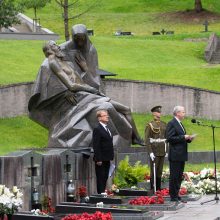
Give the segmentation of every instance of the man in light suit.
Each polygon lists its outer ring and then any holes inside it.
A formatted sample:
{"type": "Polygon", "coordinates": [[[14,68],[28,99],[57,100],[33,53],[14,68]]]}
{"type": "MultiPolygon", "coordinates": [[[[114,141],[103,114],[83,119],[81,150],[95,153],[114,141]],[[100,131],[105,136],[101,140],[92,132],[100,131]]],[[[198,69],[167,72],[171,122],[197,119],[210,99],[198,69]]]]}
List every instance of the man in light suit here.
{"type": "Polygon", "coordinates": [[[99,122],[98,126],[93,130],[93,145],[94,153],[95,169],[96,173],[97,191],[98,194],[105,192],[106,183],[108,178],[109,171],[110,165],[110,161],[113,160],[114,156],[113,142],[113,138],[111,133],[107,126],[107,124],[109,120],[109,116],[107,111],[105,110],[98,110],[96,114],[97,118],[99,122]]]}
{"type": "Polygon", "coordinates": [[[186,131],[184,127],[181,122],[184,118],[185,114],[185,110],[183,106],[175,106],[174,109],[173,113],[174,117],[167,125],[166,132],[166,138],[169,144],[169,153],[168,157],[170,165],[170,178],[169,183],[170,197],[171,201],[179,202],[182,199],[178,196],[181,185],[183,172],[184,172],[185,161],[189,160],[188,159],[188,155],[187,144],[191,142],[193,140],[193,136],[191,135],[186,134],[186,131]]]}

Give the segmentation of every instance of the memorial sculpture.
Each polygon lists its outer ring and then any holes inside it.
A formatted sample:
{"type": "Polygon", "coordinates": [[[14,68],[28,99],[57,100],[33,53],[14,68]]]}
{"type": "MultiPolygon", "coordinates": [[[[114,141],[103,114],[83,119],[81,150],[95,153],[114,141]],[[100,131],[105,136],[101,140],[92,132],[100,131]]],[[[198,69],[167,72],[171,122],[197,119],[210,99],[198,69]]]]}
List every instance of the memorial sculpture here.
{"type": "Polygon", "coordinates": [[[48,147],[69,147],[78,149],[91,146],[92,135],[92,131],[97,122],[95,114],[97,110],[102,109],[108,110],[110,117],[110,121],[109,125],[113,132],[115,145],[132,144],[130,143],[143,145],[143,142],[139,136],[129,108],[111,99],[100,92],[100,76],[97,74],[98,64],[97,52],[88,37],[85,25],[79,24],[72,27],[72,40],[64,43],[59,46],[53,41],[49,41],[44,45],[43,50],[46,58],[41,66],[35,83],[33,92],[28,105],[30,118],[48,129],[49,131],[48,147]]]}

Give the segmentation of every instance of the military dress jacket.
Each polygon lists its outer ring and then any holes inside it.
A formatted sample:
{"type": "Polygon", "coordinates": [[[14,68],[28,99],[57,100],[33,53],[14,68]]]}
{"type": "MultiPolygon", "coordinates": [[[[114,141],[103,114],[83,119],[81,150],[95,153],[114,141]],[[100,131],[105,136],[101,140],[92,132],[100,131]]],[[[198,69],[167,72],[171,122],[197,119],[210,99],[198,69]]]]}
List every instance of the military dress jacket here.
{"type": "Polygon", "coordinates": [[[164,140],[165,138],[166,123],[162,121],[158,121],[154,120],[152,121],[146,125],[145,132],[145,143],[147,147],[147,150],[149,154],[153,152],[155,156],[165,156],[165,155],[167,151],[167,145],[164,140]]]}

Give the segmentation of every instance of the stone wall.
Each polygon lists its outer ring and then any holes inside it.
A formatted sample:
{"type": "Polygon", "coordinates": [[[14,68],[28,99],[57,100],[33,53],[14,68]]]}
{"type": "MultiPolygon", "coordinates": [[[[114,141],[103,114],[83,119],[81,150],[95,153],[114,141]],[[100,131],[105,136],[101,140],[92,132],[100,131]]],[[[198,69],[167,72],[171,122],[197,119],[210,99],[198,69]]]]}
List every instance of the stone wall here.
{"type": "MultiPolygon", "coordinates": [[[[172,114],[173,107],[176,105],[182,105],[186,107],[187,115],[210,119],[220,120],[220,92],[204,90],[186,86],[180,86],[169,84],[150,82],[108,79],[103,81],[103,87],[106,95],[117,101],[130,107],[133,112],[145,113],[150,111],[151,107],[159,104],[163,106],[163,113],[168,115],[172,114]]],[[[23,83],[4,86],[0,87],[0,118],[17,116],[27,114],[27,104],[30,96],[33,83],[29,82],[30,83],[23,83]]]]}
{"type": "Polygon", "coordinates": [[[0,39],[4,39],[7,40],[11,39],[16,40],[43,40],[47,41],[50,40],[54,40],[54,41],[59,39],[59,35],[55,34],[50,34],[34,33],[0,33],[0,39]]]}
{"type": "Polygon", "coordinates": [[[174,105],[182,105],[186,107],[187,115],[210,119],[220,119],[220,92],[206,90],[185,86],[161,83],[150,82],[123,80],[117,80],[111,79],[104,81],[104,86],[106,94],[113,99],[130,107],[133,112],[137,112],[142,113],[149,112],[152,107],[156,105],[163,105],[163,114],[171,115],[174,105]]]}
{"type": "Polygon", "coordinates": [[[31,95],[31,91],[33,84],[34,83],[21,83],[17,84],[13,84],[5,86],[1,86],[0,89],[0,118],[11,117],[13,117],[21,115],[26,115],[28,111],[27,107],[28,103],[28,101],[31,95]]]}

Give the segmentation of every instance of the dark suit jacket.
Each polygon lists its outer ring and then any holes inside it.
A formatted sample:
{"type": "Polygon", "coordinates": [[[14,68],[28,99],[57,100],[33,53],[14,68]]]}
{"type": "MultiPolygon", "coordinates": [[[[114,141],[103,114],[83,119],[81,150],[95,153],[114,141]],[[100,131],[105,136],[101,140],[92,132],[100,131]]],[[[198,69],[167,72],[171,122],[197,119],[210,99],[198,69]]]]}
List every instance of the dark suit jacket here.
{"type": "Polygon", "coordinates": [[[99,123],[97,127],[93,130],[93,142],[94,156],[94,160],[97,161],[108,161],[113,160],[114,156],[113,141],[113,139],[110,135],[100,123],[99,123]]]}
{"type": "Polygon", "coordinates": [[[166,133],[166,138],[169,144],[169,154],[168,159],[171,161],[187,161],[188,159],[187,142],[184,137],[185,133],[182,128],[178,121],[177,122],[176,118],[174,118],[167,124],[166,133]]]}

